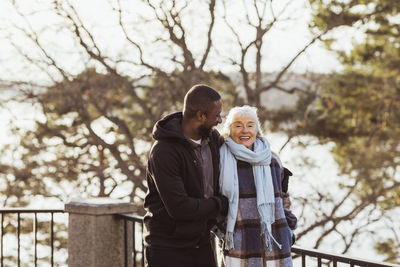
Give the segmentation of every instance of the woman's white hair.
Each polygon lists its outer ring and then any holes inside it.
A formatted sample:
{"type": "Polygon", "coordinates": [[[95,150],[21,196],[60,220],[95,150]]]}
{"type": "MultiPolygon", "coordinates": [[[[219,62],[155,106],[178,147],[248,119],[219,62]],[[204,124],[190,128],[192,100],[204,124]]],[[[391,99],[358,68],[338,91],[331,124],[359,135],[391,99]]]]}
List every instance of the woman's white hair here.
{"type": "Polygon", "coordinates": [[[243,106],[237,107],[233,107],[229,112],[224,123],[222,130],[222,134],[225,138],[229,136],[230,135],[230,131],[233,120],[236,115],[242,115],[249,116],[253,118],[256,124],[257,130],[257,136],[263,136],[263,135],[259,119],[257,113],[257,108],[251,106],[245,105],[243,106]]]}

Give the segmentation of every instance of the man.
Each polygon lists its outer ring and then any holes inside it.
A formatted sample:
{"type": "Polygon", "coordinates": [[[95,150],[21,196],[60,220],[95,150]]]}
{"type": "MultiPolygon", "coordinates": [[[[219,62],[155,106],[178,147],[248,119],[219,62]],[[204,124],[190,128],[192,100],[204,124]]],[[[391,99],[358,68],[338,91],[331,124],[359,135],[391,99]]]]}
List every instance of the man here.
{"type": "Polygon", "coordinates": [[[204,85],[195,85],[187,93],[184,99],[183,112],[174,113],[167,116],[156,123],[153,130],[154,143],[149,154],[147,172],[148,191],[145,199],[144,206],[147,212],[144,218],[144,234],[146,267],[164,267],[168,266],[181,267],[212,267],[216,266],[210,242],[210,229],[215,224],[217,215],[227,215],[228,200],[219,194],[218,182],[219,176],[219,147],[221,139],[217,131],[212,128],[221,122],[221,116],[222,104],[220,95],[213,89],[204,85]]]}

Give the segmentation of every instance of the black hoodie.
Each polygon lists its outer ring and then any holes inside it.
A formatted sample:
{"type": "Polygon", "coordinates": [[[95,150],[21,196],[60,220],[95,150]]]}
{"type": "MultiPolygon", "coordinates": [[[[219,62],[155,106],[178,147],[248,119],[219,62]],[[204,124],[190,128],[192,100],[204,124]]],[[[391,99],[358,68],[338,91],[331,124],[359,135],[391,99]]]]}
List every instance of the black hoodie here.
{"type": "Polygon", "coordinates": [[[214,173],[214,196],[208,199],[204,199],[202,168],[190,143],[183,134],[181,126],[183,113],[179,112],[167,116],[156,123],[153,130],[153,138],[156,140],[151,149],[148,158],[147,175],[148,191],[143,205],[147,212],[144,218],[144,240],[146,246],[163,248],[183,248],[203,246],[210,244],[209,231],[215,222],[215,218],[219,213],[226,214],[228,203],[226,198],[219,195],[219,147],[221,143],[221,138],[217,131],[213,130],[208,138],[212,157],[214,173]]]}

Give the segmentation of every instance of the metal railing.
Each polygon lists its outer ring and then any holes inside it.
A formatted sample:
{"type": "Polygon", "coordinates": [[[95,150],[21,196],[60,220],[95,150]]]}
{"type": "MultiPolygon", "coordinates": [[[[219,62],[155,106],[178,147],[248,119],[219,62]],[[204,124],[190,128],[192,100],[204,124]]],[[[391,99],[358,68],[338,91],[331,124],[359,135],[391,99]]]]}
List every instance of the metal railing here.
{"type": "MultiPolygon", "coordinates": [[[[318,250],[308,249],[301,248],[297,246],[293,246],[292,251],[293,257],[301,257],[301,267],[314,266],[316,263],[318,267],[322,267],[322,264],[329,266],[337,267],[339,263],[344,263],[351,267],[357,266],[368,267],[400,267],[400,265],[393,264],[387,263],[380,263],[362,259],[358,259],[353,257],[323,252],[318,250]],[[307,265],[307,257],[313,260],[312,264],[307,265]]],[[[125,267],[129,266],[128,262],[130,262],[128,258],[128,234],[127,221],[133,222],[133,266],[136,267],[138,263],[137,254],[140,253],[140,266],[144,266],[143,262],[144,258],[143,251],[143,242],[141,239],[141,250],[136,250],[137,240],[134,239],[138,233],[141,235],[143,231],[137,231],[137,224],[141,225],[142,230],[143,225],[142,217],[133,215],[123,214],[117,214],[118,218],[125,220],[124,224],[125,240],[124,245],[125,243],[125,267]]]]}
{"type": "Polygon", "coordinates": [[[355,266],[372,267],[399,267],[400,265],[393,264],[387,263],[380,263],[362,259],[335,254],[323,252],[319,250],[301,248],[297,246],[292,246],[292,253],[301,257],[301,267],[311,266],[315,266],[315,262],[313,262],[313,265],[306,265],[306,258],[309,257],[316,261],[318,267],[321,267],[323,263],[327,266],[331,266],[331,262],[333,267],[337,267],[339,263],[344,263],[351,267],[355,266]]]}
{"type": "Polygon", "coordinates": [[[6,209],[0,209],[1,219],[0,251],[0,261],[1,267],[4,267],[4,260],[5,256],[4,253],[5,249],[4,240],[5,235],[11,233],[6,228],[11,228],[16,230],[17,248],[17,256],[16,263],[18,267],[21,266],[21,238],[22,232],[26,230],[22,227],[21,222],[32,220],[32,224],[34,237],[34,257],[34,266],[38,266],[38,247],[39,241],[38,237],[39,227],[39,223],[43,223],[43,219],[39,222],[38,218],[38,214],[50,214],[50,241],[48,245],[50,246],[50,265],[54,267],[54,243],[55,239],[54,222],[54,213],[64,213],[64,210],[60,209],[37,209],[15,208],[8,208],[6,209]],[[24,214],[32,214],[34,218],[22,218],[21,215],[24,214]],[[15,219],[13,218],[8,220],[8,224],[6,221],[6,215],[11,216],[16,216],[16,227],[15,224],[15,219]]]}
{"type": "MultiPolygon", "coordinates": [[[[54,213],[64,213],[64,210],[58,209],[34,209],[12,208],[0,209],[1,219],[0,252],[0,261],[1,267],[5,267],[4,262],[4,238],[5,234],[11,234],[5,228],[5,219],[6,215],[10,216],[14,216],[14,220],[8,219],[8,225],[15,224],[10,228],[15,228],[16,232],[17,246],[17,255],[16,262],[17,266],[21,266],[21,240],[22,230],[21,221],[28,218],[21,218],[21,214],[32,214],[34,241],[34,264],[31,266],[38,266],[38,235],[39,229],[38,214],[50,214],[50,236],[49,240],[50,252],[50,265],[54,267],[54,255],[55,231],[54,227],[55,223],[54,218],[54,213]]],[[[329,253],[323,252],[319,250],[307,249],[301,248],[297,246],[292,246],[292,253],[294,258],[301,258],[301,267],[312,266],[330,266],[337,267],[339,262],[348,266],[383,267],[399,267],[400,265],[385,263],[380,263],[362,259],[329,253]],[[307,259],[309,259],[307,266],[307,259]]],[[[142,237],[143,227],[142,217],[128,214],[115,214],[116,218],[123,220],[124,230],[124,248],[125,266],[144,267],[144,249],[142,237]]]]}
{"type": "Polygon", "coordinates": [[[125,267],[128,267],[130,262],[132,262],[132,266],[137,267],[144,267],[144,248],[142,236],[143,228],[143,218],[139,216],[135,215],[127,214],[116,214],[117,218],[124,220],[124,247],[125,267]],[[128,222],[132,223],[131,224],[131,233],[129,230],[128,222]],[[133,252],[130,259],[129,255],[129,251],[133,252]],[[131,234],[132,238],[129,238],[129,233],[131,234]],[[140,249],[138,251],[138,245],[140,245],[140,249]],[[128,244],[131,239],[132,243],[128,244]],[[132,246],[130,250],[130,248],[130,244],[132,246]]]}

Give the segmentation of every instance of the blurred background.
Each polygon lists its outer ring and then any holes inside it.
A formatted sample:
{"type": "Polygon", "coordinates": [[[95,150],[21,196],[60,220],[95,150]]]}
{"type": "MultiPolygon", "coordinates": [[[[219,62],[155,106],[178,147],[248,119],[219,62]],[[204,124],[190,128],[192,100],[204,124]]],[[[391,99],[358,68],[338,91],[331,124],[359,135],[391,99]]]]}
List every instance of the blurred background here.
{"type": "MultiPolygon", "coordinates": [[[[0,9],[0,207],[60,208],[73,197],[107,197],[128,200],[137,205],[137,214],[143,215],[142,203],[146,189],[145,175],[147,154],[152,142],[151,132],[154,123],[168,113],[181,110],[183,97],[193,84],[204,83],[217,89],[223,97],[223,115],[232,107],[245,104],[257,107],[267,138],[286,166],[294,173],[289,185],[293,210],[299,219],[296,245],[400,264],[400,13],[400,1],[394,0],[164,0],[1,0],[0,9]]],[[[65,227],[60,224],[57,230],[60,248],[66,242],[65,227]]],[[[5,227],[14,227],[10,219],[5,218],[5,227]]]]}

